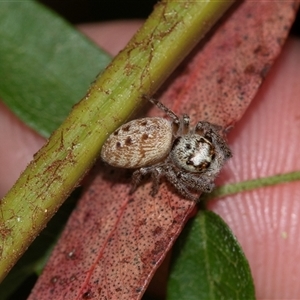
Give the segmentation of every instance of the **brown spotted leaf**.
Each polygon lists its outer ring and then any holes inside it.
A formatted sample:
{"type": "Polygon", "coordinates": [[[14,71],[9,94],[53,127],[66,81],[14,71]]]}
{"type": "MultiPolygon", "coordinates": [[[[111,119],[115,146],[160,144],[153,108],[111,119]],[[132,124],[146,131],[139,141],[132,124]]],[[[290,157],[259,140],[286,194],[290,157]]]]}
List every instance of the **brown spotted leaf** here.
{"type": "MultiPolygon", "coordinates": [[[[131,172],[105,167],[101,164],[94,169],[94,177],[69,221],[63,234],[29,299],[140,299],[153,274],[162,261],[194,209],[194,203],[181,199],[168,183],[163,183],[155,198],[149,196],[151,183],[142,184],[133,195],[129,195],[131,172]]],[[[182,68],[181,72],[164,93],[162,101],[178,113],[189,113],[194,123],[201,118],[227,127],[234,124],[241,117],[251,101],[284,43],[295,14],[296,2],[256,2],[246,1],[231,10],[206,43],[202,43],[182,68]]],[[[151,115],[159,115],[157,108],[152,108],[151,115]]]]}
{"type": "MultiPolygon", "coordinates": [[[[93,298],[102,299],[134,299],[139,297],[144,290],[150,277],[163,258],[165,252],[170,246],[170,240],[181,231],[181,224],[185,222],[187,206],[192,208],[192,203],[174,199],[172,193],[156,197],[150,201],[147,191],[138,190],[133,197],[128,197],[130,173],[126,171],[121,171],[106,167],[103,172],[97,174],[72,216],[61,238],[62,244],[60,241],[53,254],[53,262],[48,264],[41,278],[42,279],[32,294],[31,299],[48,299],[51,294],[54,299],[66,299],[63,295],[68,295],[67,299],[85,299],[93,298]],[[101,199],[98,198],[101,192],[101,199]]],[[[149,190],[149,184],[145,190],[149,190]]]]}

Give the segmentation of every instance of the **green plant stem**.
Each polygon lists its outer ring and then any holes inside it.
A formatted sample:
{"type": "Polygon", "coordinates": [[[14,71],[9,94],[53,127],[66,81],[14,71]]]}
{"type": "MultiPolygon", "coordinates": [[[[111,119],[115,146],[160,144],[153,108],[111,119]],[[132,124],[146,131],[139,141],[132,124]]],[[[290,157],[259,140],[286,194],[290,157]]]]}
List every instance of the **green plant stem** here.
{"type": "Polygon", "coordinates": [[[1,240],[0,281],[4,278],[7,273],[50,219],[87,171],[93,165],[108,134],[126,120],[141,101],[143,94],[151,95],[164,81],[174,69],[234,1],[183,1],[171,0],[159,2],[151,16],[126,47],[97,79],[90,88],[85,98],[76,105],[66,120],[52,135],[48,141],[37,154],[10,191],[1,201],[1,207],[0,236],[1,240]]]}
{"type": "Polygon", "coordinates": [[[212,199],[219,198],[235,194],[242,192],[248,191],[264,187],[278,185],[278,184],[287,183],[300,180],[300,171],[294,171],[296,172],[285,173],[263,178],[259,178],[236,183],[232,184],[227,184],[216,188],[212,193],[208,194],[203,194],[203,198],[201,195],[200,201],[204,201],[206,203],[212,199]]]}

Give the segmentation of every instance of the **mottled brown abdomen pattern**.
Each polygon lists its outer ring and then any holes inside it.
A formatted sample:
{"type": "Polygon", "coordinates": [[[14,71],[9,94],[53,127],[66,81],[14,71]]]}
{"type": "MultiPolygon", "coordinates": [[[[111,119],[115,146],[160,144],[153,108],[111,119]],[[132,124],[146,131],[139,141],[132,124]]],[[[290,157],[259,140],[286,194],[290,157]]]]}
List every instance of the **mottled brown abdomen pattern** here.
{"type": "Polygon", "coordinates": [[[137,168],[144,167],[155,164],[161,161],[169,154],[172,144],[173,137],[172,130],[172,126],[171,122],[163,118],[155,117],[153,118],[144,118],[131,121],[121,126],[113,133],[109,136],[102,148],[101,155],[102,159],[109,164],[116,167],[127,168],[137,168]]]}

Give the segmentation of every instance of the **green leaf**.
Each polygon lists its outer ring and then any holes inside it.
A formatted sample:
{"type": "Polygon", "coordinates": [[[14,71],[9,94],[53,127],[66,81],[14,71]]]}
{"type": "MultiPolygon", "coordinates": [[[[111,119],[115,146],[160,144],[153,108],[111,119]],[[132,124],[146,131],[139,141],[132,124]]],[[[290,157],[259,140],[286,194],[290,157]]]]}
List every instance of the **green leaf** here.
{"type": "Polygon", "coordinates": [[[190,300],[197,299],[248,299],[246,300],[255,299],[254,287],[249,266],[240,246],[229,228],[219,216],[209,211],[201,211],[196,218],[189,222],[174,247],[173,260],[170,277],[168,285],[168,300],[186,299],[190,300]]]}
{"type": "Polygon", "coordinates": [[[0,37],[1,41],[0,52],[0,96],[7,106],[23,121],[42,135],[47,137],[60,125],[76,102],[84,96],[89,86],[96,76],[110,61],[110,57],[102,51],[95,45],[54,13],[34,1],[5,1],[1,3],[0,16],[0,37]]]}

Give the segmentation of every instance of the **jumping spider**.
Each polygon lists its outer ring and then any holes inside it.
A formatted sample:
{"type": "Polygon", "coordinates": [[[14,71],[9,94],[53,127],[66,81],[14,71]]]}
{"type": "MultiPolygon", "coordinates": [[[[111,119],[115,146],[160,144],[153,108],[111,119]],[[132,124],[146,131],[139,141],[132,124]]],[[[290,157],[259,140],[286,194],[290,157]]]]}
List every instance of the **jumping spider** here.
{"type": "Polygon", "coordinates": [[[151,98],[146,98],[152,103],[167,114],[173,121],[158,117],[137,119],[123,125],[110,135],[104,145],[101,152],[101,156],[104,161],[113,166],[117,167],[137,169],[133,174],[133,185],[131,192],[135,191],[140,182],[145,175],[150,174],[153,182],[151,194],[153,197],[158,191],[161,177],[165,177],[183,197],[196,202],[198,199],[194,192],[211,192],[214,187],[214,180],[226,161],[232,156],[231,151],[222,136],[223,131],[223,127],[204,121],[199,121],[194,128],[190,128],[190,118],[185,113],[181,119],[172,111],[156,100],[151,98]]]}

